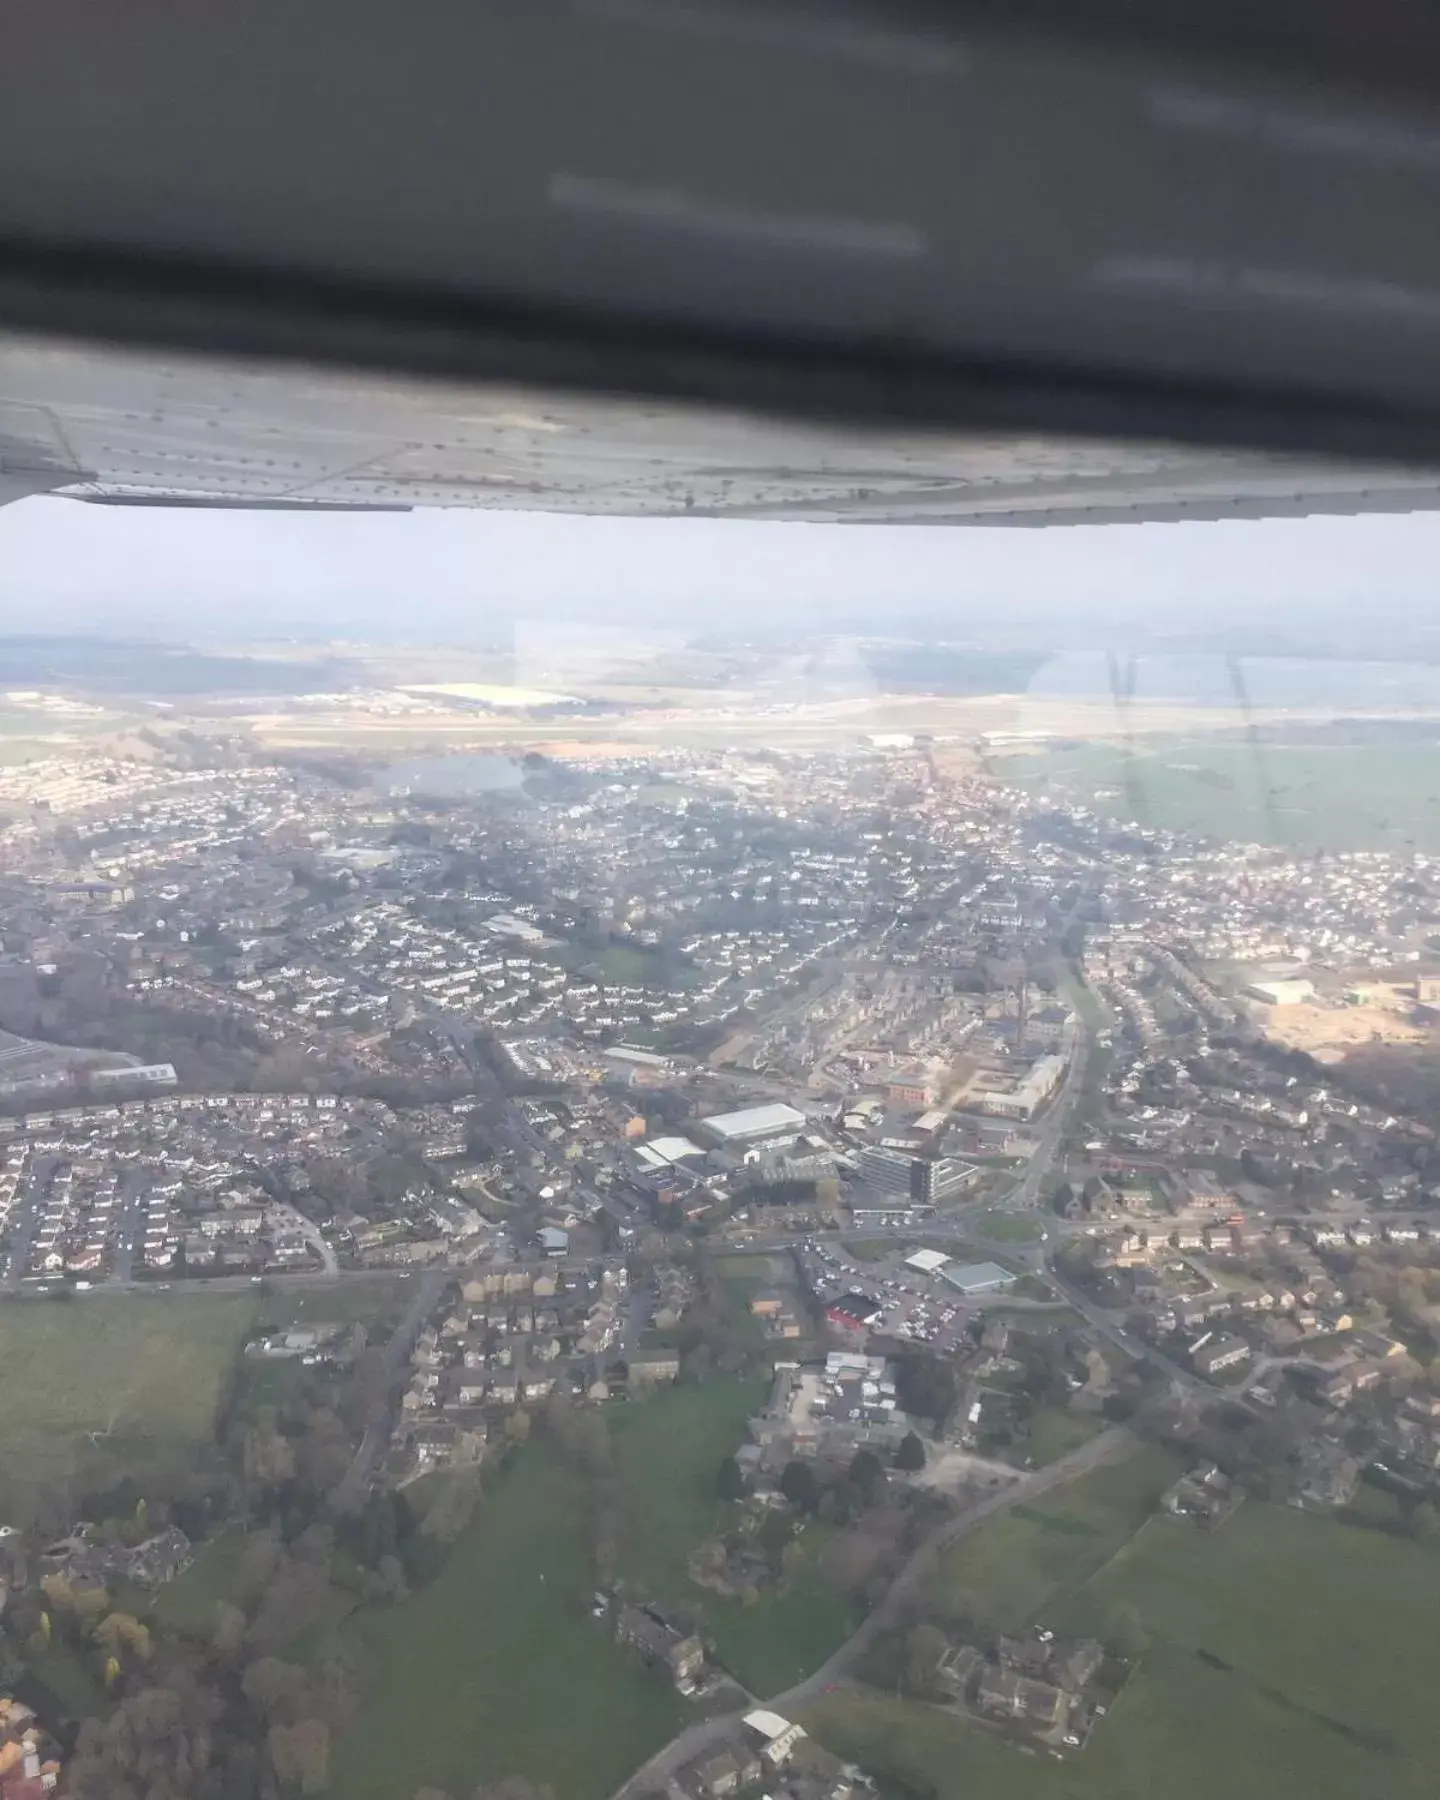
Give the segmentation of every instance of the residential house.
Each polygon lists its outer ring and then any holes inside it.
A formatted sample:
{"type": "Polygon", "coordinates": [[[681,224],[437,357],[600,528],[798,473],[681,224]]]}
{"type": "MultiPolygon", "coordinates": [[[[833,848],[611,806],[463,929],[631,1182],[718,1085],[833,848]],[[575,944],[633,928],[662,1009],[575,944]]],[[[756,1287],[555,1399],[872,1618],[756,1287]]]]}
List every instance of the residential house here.
{"type": "Polygon", "coordinates": [[[1192,1470],[1184,1475],[1162,1495],[1161,1504],[1170,1513],[1212,1527],[1221,1523],[1237,1509],[1244,1495],[1218,1467],[1211,1465],[1192,1470]]]}
{"type": "Polygon", "coordinates": [[[1032,1677],[1039,1677],[1047,1671],[1050,1655],[1049,1644],[1037,1636],[1033,1635],[1022,1638],[1010,1638],[1002,1636],[997,1642],[995,1660],[1002,1666],[1032,1677]]]}
{"type": "Polygon", "coordinates": [[[677,1687],[688,1686],[703,1671],[706,1651],[698,1635],[684,1630],[655,1607],[643,1605],[626,1605],[621,1608],[616,1627],[617,1640],[637,1650],[648,1663],[666,1668],[677,1687]]]}
{"type": "Polygon", "coordinates": [[[1329,1510],[1348,1503],[1354,1496],[1360,1477],[1360,1463],[1339,1441],[1328,1439],[1311,1439],[1301,1447],[1292,1504],[1311,1510],[1329,1510]]]}
{"type": "Polygon", "coordinates": [[[803,1727],[767,1709],[761,1708],[745,1715],[743,1725],[761,1742],[761,1755],[770,1768],[779,1768],[789,1760],[797,1746],[807,1735],[803,1727]]]}
{"type": "Polygon", "coordinates": [[[762,1770],[760,1760],[746,1745],[732,1744],[721,1749],[703,1754],[680,1768],[677,1773],[680,1787],[695,1800],[720,1800],[760,1781],[762,1770]]]}
{"type": "Polygon", "coordinates": [[[191,1543],[184,1532],[173,1526],[132,1547],[116,1541],[100,1542],[93,1537],[91,1527],[81,1526],[74,1535],[47,1548],[40,1558],[46,1570],[61,1573],[73,1588],[102,1588],[117,1580],[126,1580],[150,1588],[161,1586],[182,1572],[191,1562],[191,1543]]]}
{"type": "Polygon", "coordinates": [[[1198,1373],[1207,1378],[1226,1369],[1234,1367],[1249,1358],[1251,1354],[1250,1346],[1245,1340],[1232,1336],[1223,1336],[1197,1350],[1192,1357],[1192,1364],[1198,1373]]]}
{"type": "Polygon", "coordinates": [[[976,1688],[976,1702],[982,1712],[994,1718],[1016,1720],[1041,1734],[1062,1731],[1068,1719],[1072,1697],[1053,1684],[1028,1677],[1013,1669],[991,1662],[982,1669],[976,1688]]]}
{"type": "Polygon", "coordinates": [[[1058,1687],[1073,1695],[1078,1694],[1095,1678],[1104,1661],[1104,1650],[1097,1641],[1085,1639],[1052,1653],[1049,1666],[1051,1678],[1058,1687]]]}

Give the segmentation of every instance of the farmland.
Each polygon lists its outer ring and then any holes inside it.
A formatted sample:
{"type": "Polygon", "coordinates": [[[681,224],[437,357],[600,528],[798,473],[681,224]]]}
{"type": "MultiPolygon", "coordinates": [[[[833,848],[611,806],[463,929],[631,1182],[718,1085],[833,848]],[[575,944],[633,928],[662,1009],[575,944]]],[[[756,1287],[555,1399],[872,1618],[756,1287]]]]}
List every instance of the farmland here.
{"type": "Polygon", "coordinates": [[[1058,746],[1038,754],[1001,758],[995,772],[1032,792],[1145,826],[1298,849],[1422,851],[1440,850],[1440,746],[1435,743],[1265,743],[1260,746],[1202,738],[1141,740],[1133,748],[1108,742],[1058,746]]]}

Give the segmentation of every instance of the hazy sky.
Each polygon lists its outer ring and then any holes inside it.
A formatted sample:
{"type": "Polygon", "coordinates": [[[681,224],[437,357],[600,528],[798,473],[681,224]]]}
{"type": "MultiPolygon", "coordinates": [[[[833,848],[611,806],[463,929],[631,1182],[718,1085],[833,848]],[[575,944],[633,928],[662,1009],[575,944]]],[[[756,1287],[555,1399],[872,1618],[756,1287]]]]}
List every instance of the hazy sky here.
{"type": "Polygon", "coordinates": [[[1074,608],[1085,627],[1154,619],[1195,624],[1263,609],[1293,627],[1297,605],[1356,619],[1387,610],[1440,620],[1440,514],[1172,526],[1095,527],[1026,531],[585,518],[453,511],[341,516],[105,508],[40,497],[0,509],[0,624],[10,631],[87,630],[218,637],[286,633],[458,642],[483,638],[487,618],[564,619],[700,630],[787,622],[883,626],[887,616],[930,616],[966,635],[989,622],[1074,608]]]}

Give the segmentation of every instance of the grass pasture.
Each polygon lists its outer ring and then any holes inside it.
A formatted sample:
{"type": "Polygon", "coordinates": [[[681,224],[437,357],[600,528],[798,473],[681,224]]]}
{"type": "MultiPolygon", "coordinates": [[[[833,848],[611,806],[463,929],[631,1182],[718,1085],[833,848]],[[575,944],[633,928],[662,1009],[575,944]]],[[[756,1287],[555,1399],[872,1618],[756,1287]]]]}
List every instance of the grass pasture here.
{"type": "MultiPolygon", "coordinates": [[[[0,1466],[0,1506],[22,1504],[26,1490],[68,1480],[101,1484],[128,1470],[143,1482],[144,1470],[158,1461],[186,1458],[211,1440],[222,1392],[247,1334],[261,1324],[278,1329],[295,1324],[365,1322],[380,1337],[405,1306],[409,1284],[396,1278],[318,1289],[298,1289],[262,1298],[254,1294],[99,1293],[65,1302],[29,1300],[0,1303],[0,1364],[7,1376],[0,1388],[0,1435],[8,1452],[0,1466]]],[[[245,1363],[253,1400],[277,1397],[294,1365],[245,1363]]]]}
{"type": "Polygon", "coordinates": [[[1086,1748],[1057,1761],[1044,1752],[1028,1753],[936,1709],[868,1690],[819,1698],[802,1717],[821,1740],[876,1773],[943,1800],[1000,1792],[1009,1800],[1174,1800],[1342,1800],[1362,1792],[1409,1800],[1431,1795],[1440,1754],[1440,1714],[1434,1706],[1428,1625],[1440,1603],[1440,1547],[1382,1531],[1251,1502],[1214,1534],[1159,1516],[1134,1525],[1147,1486],[1164,1475],[1162,1452],[1145,1452],[991,1521],[954,1547],[945,1577],[987,1620],[1012,1625],[1037,1616],[1065,1636],[1095,1630],[1117,1602],[1135,1606],[1151,1641],[1139,1669],[1086,1748]]]}
{"type": "MultiPolygon", "coordinates": [[[[333,1759],[332,1792],[344,1800],[392,1800],[429,1782],[459,1794],[516,1772],[551,1785],[563,1800],[604,1800],[636,1766],[693,1717],[663,1679],[614,1644],[609,1625],[590,1619],[590,1496],[583,1480],[547,1437],[538,1434],[493,1480],[476,1518],[451,1551],[443,1576],[395,1608],[357,1613],[345,1629],[358,1653],[366,1704],[333,1759]]],[[[808,1567],[784,1593],[748,1608],[697,1587],[688,1579],[688,1555],[715,1528],[719,1515],[714,1482],[720,1460],[743,1440],[744,1424],[766,1392],[766,1383],[719,1378],[608,1411],[614,1464],[625,1491],[619,1575],[627,1592],[700,1615],[722,1656],[757,1692],[777,1691],[814,1667],[846,1636],[854,1621],[847,1605],[808,1567]]],[[[816,1565],[828,1533],[813,1527],[816,1565]]]]}
{"type": "Polygon", "coordinates": [[[154,1457],[185,1456],[211,1438],[222,1389],[257,1307],[251,1295],[156,1295],[93,1296],[68,1303],[21,1301],[0,1305],[0,1365],[6,1372],[0,1388],[0,1437],[7,1451],[0,1473],[0,1499],[13,1498],[23,1484],[43,1485],[132,1466],[140,1470],[154,1457]]]}
{"type": "Polygon", "coordinates": [[[155,1616],[167,1627],[206,1635],[214,1629],[217,1604],[229,1599],[231,1588],[246,1541],[243,1531],[231,1529],[199,1546],[190,1565],[182,1574],[159,1590],[154,1599],[155,1616]]]}
{"type": "Polygon", "coordinates": [[[813,1551],[796,1577],[779,1595],[766,1595],[753,1607],[696,1586],[688,1577],[688,1556],[716,1527],[720,1514],[714,1482],[720,1461],[743,1441],[745,1422],[764,1399],[767,1383],[716,1380],[698,1387],[674,1388],[611,1416],[614,1459],[627,1492],[627,1528],[621,1554],[621,1574],[633,1590],[701,1616],[723,1660],[757,1693],[778,1692],[824,1661],[857,1622],[846,1600],[825,1582],[817,1567],[829,1533],[816,1525],[808,1527],[813,1551]]]}
{"type": "Polygon", "coordinates": [[[606,1626],[589,1618],[590,1539],[586,1485],[551,1443],[534,1441],[495,1478],[473,1522],[453,1547],[443,1576],[396,1607],[357,1615],[352,1625],[365,1701],[356,1724],[335,1748],[330,1791],[340,1800],[396,1800],[429,1783],[461,1794],[516,1773],[549,1785],[565,1800],[601,1800],[684,1723],[683,1703],[664,1682],[615,1644],[606,1626]]]}
{"type": "Polygon", "coordinates": [[[1042,1468],[1056,1461],[1088,1442],[1105,1429],[1105,1421],[1095,1413],[1047,1406],[1036,1407],[1029,1421],[1029,1435],[1016,1445],[1017,1458],[1029,1468],[1042,1468]]]}
{"type": "Polygon", "coordinates": [[[1183,1467],[1174,1455],[1157,1447],[1138,1446],[1127,1458],[1103,1465],[1029,1503],[1017,1504],[958,1539],[942,1556],[935,1589],[942,1605],[955,1615],[967,1614],[993,1630],[1011,1631],[1077,1590],[1125,1546],[1153,1510],[1159,1496],[1183,1467]]]}
{"type": "Polygon", "coordinates": [[[1440,1604],[1440,1548],[1376,1530],[1250,1502],[1217,1533],[1206,1533],[1157,1517],[1072,1605],[1068,1622],[1085,1630],[1118,1600],[1136,1605],[1161,1656],[1224,1675],[1234,1689],[1258,1692],[1271,1705],[1309,1719],[1316,1732],[1333,1742],[1359,1745],[1378,1760],[1370,1786],[1376,1791],[1409,1792],[1403,1778],[1411,1763],[1433,1766],[1440,1757],[1440,1717],[1434,1705],[1428,1622],[1440,1604]],[[1401,1784],[1392,1789],[1383,1770],[1392,1764],[1401,1784]]]}
{"type": "Polygon", "coordinates": [[[1220,1792],[1235,1800],[1352,1800],[1357,1793],[1384,1792],[1389,1800],[1418,1800],[1426,1788],[1373,1788],[1374,1760],[1356,1747],[1331,1741],[1301,1718],[1280,1712],[1191,1659],[1178,1665],[1159,1655],[1126,1690],[1086,1747],[1058,1761],[1044,1751],[1026,1751],[979,1727],[967,1725],[940,1709],[869,1690],[822,1696],[801,1712],[801,1721],[825,1745],[888,1783],[942,1800],[973,1800],[973,1796],[1003,1796],[1003,1800],[1156,1800],[1212,1800],[1220,1792]]]}

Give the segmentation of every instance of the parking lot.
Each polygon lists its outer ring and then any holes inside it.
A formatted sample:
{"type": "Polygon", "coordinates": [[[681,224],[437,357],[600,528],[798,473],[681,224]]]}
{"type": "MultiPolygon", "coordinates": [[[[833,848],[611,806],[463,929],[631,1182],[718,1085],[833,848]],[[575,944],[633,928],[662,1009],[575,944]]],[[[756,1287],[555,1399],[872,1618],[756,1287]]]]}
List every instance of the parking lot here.
{"type": "Polygon", "coordinates": [[[905,1266],[903,1259],[910,1246],[897,1244],[893,1255],[880,1262],[860,1262],[841,1246],[810,1241],[799,1246],[799,1254],[811,1287],[822,1304],[849,1292],[864,1294],[883,1309],[883,1317],[871,1328],[877,1333],[947,1351],[968,1340],[967,1324],[988,1302],[992,1305],[999,1296],[993,1295],[967,1299],[938,1276],[928,1276],[905,1266]]]}

